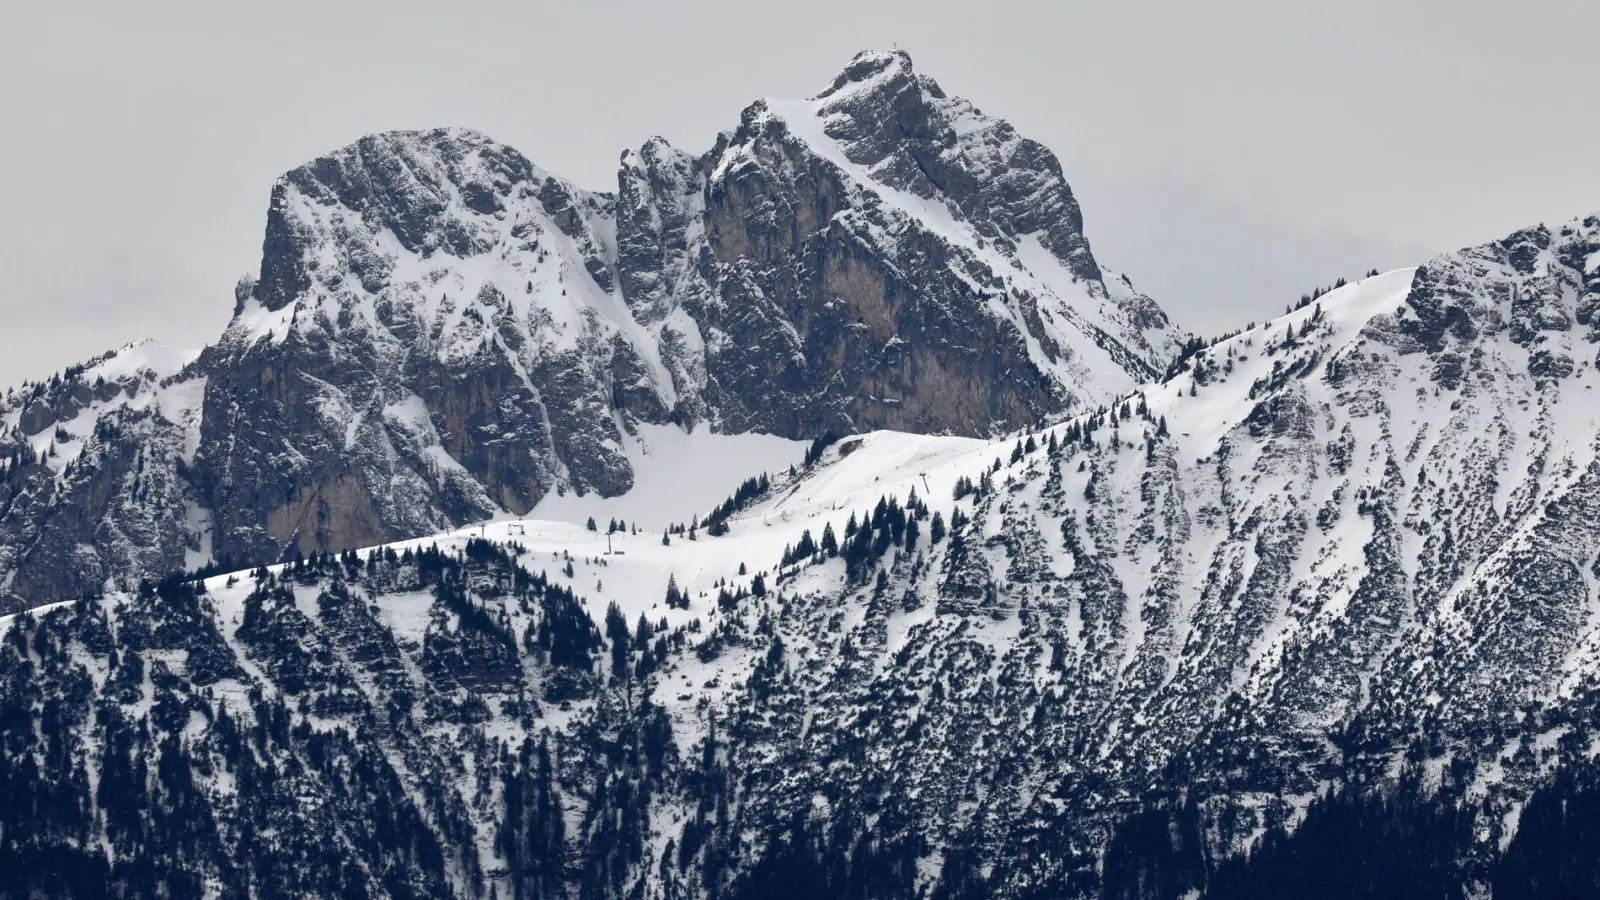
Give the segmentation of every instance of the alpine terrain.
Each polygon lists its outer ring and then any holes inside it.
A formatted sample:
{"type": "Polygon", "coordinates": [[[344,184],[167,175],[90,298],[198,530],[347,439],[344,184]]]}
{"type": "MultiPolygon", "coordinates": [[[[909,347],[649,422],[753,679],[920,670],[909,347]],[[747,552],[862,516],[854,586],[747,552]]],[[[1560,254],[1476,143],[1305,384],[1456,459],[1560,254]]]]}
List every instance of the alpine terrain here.
{"type": "Polygon", "coordinates": [[[138,344],[7,396],[0,490],[0,568],[13,614],[0,622],[0,894],[23,897],[865,898],[1583,896],[1600,891],[1600,405],[1600,216],[1544,227],[1308,295],[1286,316],[1210,341],[1193,339],[1091,254],[1074,200],[1049,152],[944,92],[896,52],[861,54],[815,99],[758,102],[702,157],[653,141],[623,155],[615,195],[582,192],[478,134],[456,131],[377,135],[286,175],[274,189],[261,274],[240,284],[233,323],[198,355],[138,344]]]}
{"type": "Polygon", "coordinates": [[[16,610],[212,560],[241,566],[413,537],[495,516],[526,514],[548,495],[628,493],[653,426],[798,439],[882,429],[989,437],[1053,415],[1102,403],[1161,372],[1186,337],[1151,300],[1093,260],[1073,195],[1049,151],[943,91],[900,53],[862,53],[817,99],[755,102],[710,152],[696,158],[655,139],[622,156],[615,194],[584,192],[481,134],[459,130],[377,134],[288,173],[273,187],[260,272],[238,284],[233,320],[217,343],[195,356],[138,346],[8,394],[0,407],[0,454],[10,458],[0,506],[0,606],[16,610]]]}

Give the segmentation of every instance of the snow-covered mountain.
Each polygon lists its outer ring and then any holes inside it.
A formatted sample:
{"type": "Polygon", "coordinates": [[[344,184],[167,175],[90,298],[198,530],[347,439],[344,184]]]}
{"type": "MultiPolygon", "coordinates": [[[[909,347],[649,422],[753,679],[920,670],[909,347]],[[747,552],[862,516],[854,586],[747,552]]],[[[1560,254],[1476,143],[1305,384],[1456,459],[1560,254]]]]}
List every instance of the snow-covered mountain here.
{"type": "Polygon", "coordinates": [[[1048,150],[941,89],[899,52],[860,54],[824,92],[808,101],[758,100],[707,154],[692,157],[655,138],[622,157],[616,194],[582,191],[480,133],[456,129],[374,135],[289,172],[273,187],[260,272],[237,286],[234,318],[220,339],[184,368],[148,382],[150,392],[177,390],[188,404],[181,413],[153,410],[142,430],[97,431],[102,414],[121,418],[150,406],[128,394],[90,404],[98,375],[84,368],[8,395],[0,409],[0,452],[20,455],[0,501],[0,602],[11,609],[95,591],[111,580],[163,574],[203,556],[245,565],[411,537],[499,516],[524,514],[552,496],[628,494],[655,427],[800,440],[880,429],[985,437],[1106,400],[1160,373],[1187,338],[1152,301],[1095,263],[1060,166],[1048,150]],[[160,522],[167,536],[133,554],[125,535],[160,522]],[[95,462],[110,457],[144,460],[137,480],[95,462]],[[74,483],[59,471],[75,459],[74,483]],[[79,436],[55,442],[57,427],[79,436]]]}
{"type": "MultiPolygon", "coordinates": [[[[266,885],[279,892],[484,896],[1193,896],[1220,863],[1319,813],[1319,795],[1403,784],[1447,801],[1451,825],[1426,834],[1448,896],[1483,895],[1505,881],[1525,813],[1550,822],[1547,802],[1530,803],[1551,772],[1589,764],[1600,723],[1600,529],[1596,340],[1600,338],[1600,215],[1439,257],[1418,268],[1369,277],[1190,355],[1178,373],[1056,422],[994,439],[875,431],[846,438],[688,518],[700,527],[674,533],[516,519],[288,567],[119,593],[14,619],[0,648],[0,697],[56,724],[18,732],[6,762],[17,795],[53,796],[57,812],[22,822],[40,849],[92,865],[101,851],[130,878],[266,885]],[[159,772],[147,807],[122,802],[145,794],[131,771],[159,772]],[[152,839],[167,859],[129,868],[152,839]]],[[[1380,822],[1403,824],[1419,801],[1389,803],[1380,822]]]]}
{"type": "Polygon", "coordinates": [[[192,368],[197,354],[146,341],[104,355],[45,382],[7,393],[0,405],[0,432],[5,435],[0,465],[0,608],[16,609],[62,597],[81,596],[124,573],[154,573],[201,565],[210,560],[209,516],[197,502],[186,477],[197,451],[206,377],[192,368]]]}

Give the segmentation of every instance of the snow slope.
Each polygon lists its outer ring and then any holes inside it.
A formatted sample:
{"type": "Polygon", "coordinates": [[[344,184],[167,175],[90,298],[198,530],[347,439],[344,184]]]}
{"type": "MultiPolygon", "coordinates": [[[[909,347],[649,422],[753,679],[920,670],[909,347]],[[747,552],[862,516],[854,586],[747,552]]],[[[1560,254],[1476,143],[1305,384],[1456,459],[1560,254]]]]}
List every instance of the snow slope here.
{"type": "MultiPolygon", "coordinates": [[[[1528,233],[1338,288],[1292,314],[1210,345],[1184,362],[1176,376],[1034,430],[989,440],[876,431],[843,439],[790,476],[796,445],[753,441],[725,452],[703,432],[667,439],[697,466],[760,464],[772,483],[728,518],[726,534],[591,531],[575,521],[509,517],[309,565],[210,578],[183,630],[138,624],[179,611],[132,592],[112,590],[101,604],[124,642],[164,640],[149,664],[209,685],[193,702],[243,721],[283,714],[343,753],[380,754],[441,841],[471,843],[440,875],[464,894],[512,893],[498,800],[517,750],[548,740],[572,846],[603,854],[617,822],[646,853],[616,867],[613,891],[693,894],[712,878],[747,870],[796,817],[855,841],[919,840],[913,881],[929,890],[981,862],[986,893],[1007,897],[1092,879],[1108,828],[1152,798],[1187,796],[1213,853],[1243,852],[1274,821],[1294,822],[1334,782],[1382,783],[1411,759],[1467,784],[1481,846],[1505,847],[1521,804],[1550,767],[1590,751],[1600,730],[1600,662],[1594,560],[1600,558],[1597,372],[1579,331],[1600,307],[1585,262],[1600,244],[1600,218],[1528,233]],[[590,633],[560,617],[565,596],[589,614],[598,646],[559,666],[548,635],[590,633]],[[748,836],[726,853],[665,854],[708,825],[748,836]],[[434,547],[461,573],[447,584],[421,574],[434,547]],[[841,551],[795,558],[793,547],[832,531],[841,551]],[[622,796],[648,799],[620,810],[595,806],[622,796]],[[666,605],[669,583],[688,597],[682,609],[666,605]],[[656,746],[654,763],[630,756],[632,746],[656,746]]],[[[705,520],[710,501],[662,491],[614,508],[623,519],[705,520]]],[[[184,734],[194,753],[222,752],[202,713],[184,734]]],[[[125,691],[128,709],[187,709],[125,691]]],[[[51,614],[95,629],[88,607],[51,614]]]]}
{"type": "Polygon", "coordinates": [[[755,767],[800,739],[819,765],[753,777],[742,816],[779,805],[785,781],[812,776],[893,796],[925,833],[959,833],[984,815],[997,828],[1043,816],[1071,832],[1091,827],[1121,799],[1160,783],[1177,759],[1206,777],[1211,814],[1263,823],[1274,808],[1295,817],[1353,740],[1380,773],[1406,752],[1420,721],[1445,754],[1491,766],[1481,785],[1485,833],[1503,844],[1506,816],[1563,746],[1548,721],[1588,721],[1597,685],[1597,610],[1589,565],[1600,552],[1592,518],[1600,509],[1594,435],[1600,431],[1592,360],[1540,362],[1574,347],[1567,336],[1583,293],[1559,288],[1589,273],[1562,267],[1595,231],[1577,222],[1557,234],[1527,235],[1350,284],[1291,314],[1205,348],[1174,380],[1130,392],[1105,408],[1036,431],[988,441],[877,432],[840,442],[816,469],[776,480],[769,494],[733,516],[727,536],[614,535],[612,540],[563,522],[503,521],[438,539],[457,543],[474,534],[527,546],[530,563],[581,594],[593,616],[615,601],[627,617],[702,624],[712,650],[671,663],[656,682],[656,699],[671,711],[684,749],[703,733],[707,704],[734,716],[752,709],[741,686],[760,676],[766,647],[781,638],[792,681],[774,689],[808,711],[793,727],[748,738],[732,752],[755,767]],[[848,583],[843,560],[819,557],[780,572],[777,559],[803,535],[866,519],[881,498],[906,502],[914,490],[945,518],[972,520],[937,545],[924,535],[911,553],[889,544],[876,581],[848,583]],[[716,593],[751,587],[757,574],[780,599],[721,606],[716,593]],[[1518,766],[1482,753],[1524,733],[1535,755],[1518,766]],[[668,610],[662,602],[669,577],[690,593],[688,610],[668,610]],[[989,797],[976,808],[938,799],[970,789],[989,797]],[[849,765],[833,754],[851,745],[872,749],[849,765]],[[978,483],[977,493],[951,500],[958,477],[978,483]],[[1519,250],[1529,240],[1548,245],[1528,261],[1519,250]]]}
{"type": "Polygon", "coordinates": [[[780,473],[803,460],[806,443],[763,434],[715,434],[705,425],[688,432],[674,426],[642,424],[624,438],[630,465],[635,474],[635,487],[620,496],[606,497],[596,494],[550,493],[529,514],[530,518],[581,524],[591,517],[602,523],[618,517],[645,530],[656,532],[688,519],[731,496],[744,479],[763,472],[780,473]]]}

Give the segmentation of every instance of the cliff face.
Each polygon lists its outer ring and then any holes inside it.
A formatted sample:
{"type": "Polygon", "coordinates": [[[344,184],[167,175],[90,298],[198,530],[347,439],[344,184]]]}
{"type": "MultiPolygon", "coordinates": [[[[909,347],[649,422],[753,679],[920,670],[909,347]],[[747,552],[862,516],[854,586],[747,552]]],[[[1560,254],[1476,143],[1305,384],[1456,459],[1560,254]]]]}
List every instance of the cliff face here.
{"type": "Polygon", "coordinates": [[[979,435],[1005,430],[1154,376],[1186,337],[1151,301],[1098,267],[1083,236],[1079,209],[1050,152],[917,74],[903,53],[863,53],[827,89],[809,101],[760,100],[745,110],[739,126],[696,163],[657,140],[625,156],[617,209],[623,286],[641,285],[628,302],[657,316],[676,306],[698,324],[699,340],[691,359],[705,373],[700,402],[722,424],[795,435],[877,429],[979,435]]]}
{"type": "MultiPolygon", "coordinates": [[[[110,579],[157,575],[207,556],[243,563],[395,540],[505,513],[524,514],[552,491],[622,495],[635,484],[627,449],[642,422],[802,439],[882,428],[985,436],[1107,398],[1159,372],[1186,336],[1123,279],[1100,271],[1082,234],[1079,210],[1052,154],[914,72],[908,56],[865,52],[813,100],[756,102],[707,155],[692,158],[657,139],[623,155],[615,195],[583,191],[479,133],[452,129],[373,135],[286,174],[273,188],[260,271],[237,288],[234,318],[217,343],[155,381],[192,386],[203,399],[144,427],[117,430],[122,446],[83,456],[77,477],[99,485],[87,494],[60,475],[66,456],[0,512],[0,567],[10,608],[75,596],[110,579]],[[144,453],[155,461],[163,488],[143,479],[138,496],[107,466],[144,453]],[[134,554],[116,547],[143,527],[166,531],[134,554]],[[70,531],[44,537],[47,522],[73,522],[70,531]]],[[[100,414],[122,416],[123,401],[87,405],[75,396],[100,389],[78,371],[5,400],[6,450],[47,451],[57,426],[93,435],[100,414]]],[[[84,443],[59,444],[75,460],[84,443]]]]}
{"type": "Polygon", "coordinates": [[[275,558],[294,541],[303,549],[352,546],[430,531],[506,511],[524,513],[552,488],[620,494],[632,484],[612,396],[626,392],[629,412],[643,421],[665,421],[674,391],[651,343],[626,312],[611,275],[612,201],[582,192],[536,168],[517,153],[470,132],[435,132],[376,136],[289,174],[275,187],[261,278],[241,289],[240,309],[219,343],[199,363],[211,374],[198,457],[205,492],[217,511],[218,548],[250,559],[275,558]]]}

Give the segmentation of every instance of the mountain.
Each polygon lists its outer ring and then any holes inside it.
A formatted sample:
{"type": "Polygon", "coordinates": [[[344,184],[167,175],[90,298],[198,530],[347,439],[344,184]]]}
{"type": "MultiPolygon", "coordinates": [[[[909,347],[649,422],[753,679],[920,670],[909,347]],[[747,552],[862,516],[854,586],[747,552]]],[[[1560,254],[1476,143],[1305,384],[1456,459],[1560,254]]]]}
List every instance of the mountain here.
{"type": "Polygon", "coordinates": [[[0,485],[0,608],[22,608],[55,598],[86,595],[124,572],[149,574],[200,565],[209,560],[208,514],[197,502],[187,476],[197,447],[207,377],[193,370],[194,354],[147,342],[104,355],[45,382],[8,393],[0,407],[0,427],[6,435],[0,485]]]}
{"type": "Polygon", "coordinates": [[[1600,215],[1552,229],[1542,227],[1331,290],[1279,319],[1192,349],[1172,375],[1060,420],[996,438],[876,431],[814,445],[796,470],[768,472],[671,534],[533,520],[500,522],[394,545],[195,581],[175,579],[13,617],[0,644],[0,716],[12,723],[0,761],[0,867],[18,883],[66,896],[65,871],[126,896],[252,889],[258,896],[687,897],[1125,897],[1342,895],[1539,896],[1600,887],[1585,840],[1600,820],[1593,742],[1600,725],[1599,577],[1600,409],[1593,397],[1600,332],[1600,215]]]}
{"type": "MultiPolygon", "coordinates": [[[[1051,152],[915,73],[908,55],[898,52],[860,54],[819,96],[807,101],[758,100],[704,156],[690,156],[655,138],[622,156],[615,194],[583,191],[481,134],[457,129],[376,134],[289,172],[273,187],[259,273],[238,284],[233,318],[221,338],[176,372],[150,367],[138,386],[104,387],[96,363],[8,394],[0,408],[0,456],[12,458],[0,497],[0,608],[67,599],[211,559],[240,566],[403,539],[498,516],[525,514],[553,495],[627,495],[653,426],[799,440],[879,429],[985,437],[1106,400],[1161,372],[1188,337],[1125,278],[1102,271],[1089,250],[1077,205],[1051,152]],[[185,397],[182,410],[138,399],[173,390],[185,397]]],[[[124,370],[171,351],[133,348],[116,357],[124,370]]]]}

